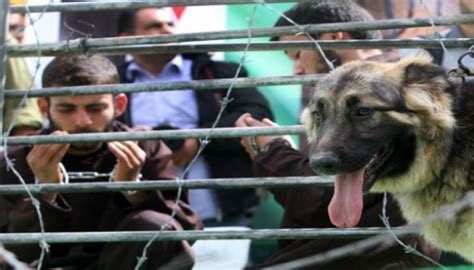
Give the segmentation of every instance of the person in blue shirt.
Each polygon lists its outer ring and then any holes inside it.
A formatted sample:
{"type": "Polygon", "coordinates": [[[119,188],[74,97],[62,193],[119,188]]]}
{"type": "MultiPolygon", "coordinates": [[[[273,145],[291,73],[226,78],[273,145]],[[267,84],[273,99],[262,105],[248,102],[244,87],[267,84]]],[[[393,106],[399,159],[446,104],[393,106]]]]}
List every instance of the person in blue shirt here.
{"type": "MultiPolygon", "coordinates": [[[[197,91],[190,89],[181,91],[149,92],[133,93],[129,95],[130,102],[122,120],[129,125],[143,129],[164,129],[177,128],[181,129],[210,128],[216,119],[227,89],[197,91]]],[[[233,78],[238,70],[238,65],[233,63],[213,61],[208,54],[182,54],[168,53],[166,54],[133,54],[132,60],[119,67],[121,82],[130,83],[184,81],[210,79],[233,78]]],[[[259,202],[254,189],[218,190],[201,189],[190,191],[190,204],[198,212],[205,226],[247,226],[246,215],[259,202]]],[[[240,146],[239,138],[230,139],[213,139],[185,176],[189,179],[252,177],[252,162],[240,146]]],[[[119,36],[152,35],[174,34],[175,28],[174,13],[168,8],[146,8],[121,14],[119,18],[119,36]]],[[[249,112],[258,119],[273,117],[267,101],[254,87],[245,89],[234,89],[230,97],[232,101],[227,106],[217,127],[233,127],[235,122],[242,113],[249,112]]],[[[199,141],[193,137],[183,141],[171,140],[166,142],[173,151],[173,159],[178,168],[178,172],[182,172],[196,154],[199,147],[199,141]]],[[[242,68],[238,77],[245,77],[247,72],[242,68]]]]}

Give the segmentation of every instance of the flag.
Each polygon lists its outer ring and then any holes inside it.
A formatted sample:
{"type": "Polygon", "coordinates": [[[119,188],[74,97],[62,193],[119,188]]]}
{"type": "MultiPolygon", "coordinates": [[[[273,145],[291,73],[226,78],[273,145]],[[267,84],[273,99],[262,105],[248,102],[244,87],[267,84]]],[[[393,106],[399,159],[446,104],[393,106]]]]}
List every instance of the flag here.
{"type": "MultiPolygon", "coordinates": [[[[210,31],[248,29],[248,21],[251,15],[254,5],[250,5],[204,6],[178,7],[173,8],[178,19],[177,30],[184,33],[210,31]]],[[[277,86],[259,87],[258,90],[266,97],[269,102],[277,123],[281,125],[290,125],[298,123],[299,115],[301,108],[301,85],[292,85],[290,86],[277,86]]],[[[283,76],[292,74],[292,63],[282,51],[266,51],[262,52],[248,52],[244,66],[249,73],[249,77],[283,76]]],[[[263,28],[272,27],[280,15],[262,5],[258,5],[254,18],[252,28],[263,28]]],[[[223,54],[218,54],[217,59],[223,59],[234,62],[239,63],[243,52],[228,52],[223,54]]],[[[287,10],[294,4],[274,4],[271,6],[283,12],[287,10]]],[[[268,38],[253,38],[252,42],[261,41],[268,41],[268,38]]],[[[237,40],[227,40],[227,42],[247,42],[247,38],[237,40]]],[[[216,43],[220,41],[208,41],[216,43]]]]}

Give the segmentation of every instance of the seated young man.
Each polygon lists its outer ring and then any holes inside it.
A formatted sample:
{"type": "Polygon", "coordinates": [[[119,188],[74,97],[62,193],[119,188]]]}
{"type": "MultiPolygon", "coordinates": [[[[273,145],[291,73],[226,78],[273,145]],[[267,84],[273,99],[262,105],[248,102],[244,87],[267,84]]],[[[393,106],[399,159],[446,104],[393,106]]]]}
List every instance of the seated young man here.
{"type": "MultiPolygon", "coordinates": [[[[15,166],[27,184],[66,183],[68,178],[67,172],[91,171],[103,174],[110,173],[110,177],[100,177],[93,179],[71,179],[70,182],[99,182],[109,181],[118,182],[148,180],[175,179],[175,171],[171,158],[171,151],[159,140],[151,141],[118,141],[98,143],[79,142],[75,143],[9,147],[8,156],[15,161],[15,166]]],[[[137,192],[45,194],[38,195],[45,232],[123,231],[158,231],[169,219],[173,209],[177,210],[167,229],[178,230],[201,229],[201,223],[196,215],[186,203],[186,196],[175,208],[176,198],[176,191],[137,191],[137,192]]],[[[126,131],[130,128],[114,120],[126,109],[127,97],[123,94],[100,94],[98,95],[61,96],[38,99],[38,104],[43,114],[49,119],[50,127],[39,131],[40,134],[53,136],[60,135],[83,133],[126,131]]],[[[126,243],[86,243],[52,244],[42,266],[48,269],[55,267],[71,267],[79,269],[133,269],[137,263],[137,258],[141,256],[146,242],[128,242],[126,243]]],[[[42,80],[44,87],[113,84],[118,83],[118,75],[115,66],[106,58],[99,56],[70,56],[56,58],[45,69],[42,80]]],[[[0,195],[0,228],[2,233],[40,232],[40,224],[34,207],[26,195],[0,195]]],[[[154,269],[171,265],[178,265],[189,269],[193,263],[192,252],[188,241],[154,241],[148,249],[147,260],[141,269],[154,269]]],[[[15,253],[20,260],[36,266],[41,251],[38,243],[27,245],[6,245],[7,249],[15,253]]],[[[18,178],[7,168],[5,159],[1,154],[0,161],[0,184],[5,185],[19,184],[18,178]]]]}

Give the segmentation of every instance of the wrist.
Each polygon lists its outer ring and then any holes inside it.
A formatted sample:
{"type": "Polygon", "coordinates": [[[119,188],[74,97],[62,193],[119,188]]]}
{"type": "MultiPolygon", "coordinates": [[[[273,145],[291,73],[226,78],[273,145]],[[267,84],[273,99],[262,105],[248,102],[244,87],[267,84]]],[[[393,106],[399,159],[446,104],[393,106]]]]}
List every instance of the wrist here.
{"type": "MultiPolygon", "coordinates": [[[[63,164],[59,162],[55,176],[52,177],[48,176],[39,176],[39,177],[35,174],[34,178],[35,184],[64,184],[64,183],[68,184],[69,182],[69,176],[63,164]]],[[[53,175],[55,174],[51,174],[49,175],[53,175]]]]}
{"type": "MultiPolygon", "coordinates": [[[[116,182],[140,182],[142,178],[142,174],[138,174],[138,176],[133,178],[135,179],[133,180],[118,180],[114,178],[110,179],[111,181],[116,182]]],[[[134,194],[138,192],[135,190],[129,190],[125,191],[121,191],[122,194],[126,196],[134,195],[134,194]]]]}
{"type": "Polygon", "coordinates": [[[291,143],[287,140],[283,138],[280,137],[276,137],[266,142],[262,147],[258,147],[256,151],[256,155],[262,154],[268,152],[269,149],[275,144],[279,143],[283,143],[286,145],[291,147],[291,143]]]}

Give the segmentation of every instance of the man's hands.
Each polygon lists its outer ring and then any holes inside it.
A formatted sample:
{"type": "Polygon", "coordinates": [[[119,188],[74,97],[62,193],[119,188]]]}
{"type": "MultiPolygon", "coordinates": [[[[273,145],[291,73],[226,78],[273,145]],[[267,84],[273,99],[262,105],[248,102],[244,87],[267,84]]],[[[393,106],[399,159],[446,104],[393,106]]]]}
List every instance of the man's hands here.
{"type": "MultiPolygon", "coordinates": [[[[35,145],[27,156],[27,162],[33,173],[36,179],[38,184],[47,184],[62,183],[64,177],[61,172],[59,165],[64,156],[69,148],[69,144],[46,144],[44,145],[35,145]]],[[[56,198],[56,194],[44,194],[43,197],[45,200],[52,201],[56,198]]],[[[67,135],[68,133],[64,131],[55,131],[50,135],[67,135]]]]}
{"type": "MultiPolygon", "coordinates": [[[[266,118],[261,121],[254,119],[249,113],[245,113],[239,117],[239,119],[235,123],[235,127],[276,127],[279,125],[266,118]]],[[[294,143],[291,138],[292,137],[286,136],[259,136],[255,138],[256,147],[260,150],[264,149],[267,144],[275,139],[280,138],[284,139],[290,142],[290,143],[295,149],[294,143]]],[[[256,154],[250,142],[249,137],[241,137],[241,143],[244,148],[251,158],[254,159],[256,154]]]]}
{"type": "Polygon", "coordinates": [[[114,155],[117,159],[117,163],[114,170],[113,181],[134,181],[138,180],[140,173],[145,161],[146,157],[146,153],[140,148],[136,142],[128,141],[117,141],[115,142],[110,142],[107,144],[108,148],[114,155]]]}
{"type": "MultiPolygon", "coordinates": [[[[139,147],[137,142],[129,141],[118,141],[114,142],[109,142],[107,145],[109,150],[114,154],[117,159],[117,163],[114,169],[114,173],[112,177],[113,181],[119,182],[120,181],[135,181],[139,180],[141,170],[145,162],[146,157],[146,153],[139,147]]],[[[141,192],[131,192],[133,193],[122,192],[122,193],[131,205],[138,205],[143,202],[146,198],[145,193],[141,192]]]]}

